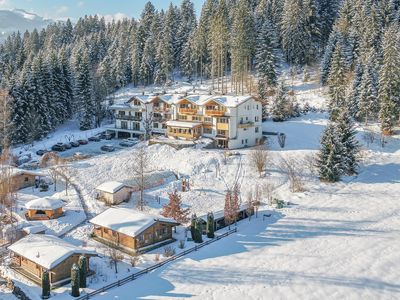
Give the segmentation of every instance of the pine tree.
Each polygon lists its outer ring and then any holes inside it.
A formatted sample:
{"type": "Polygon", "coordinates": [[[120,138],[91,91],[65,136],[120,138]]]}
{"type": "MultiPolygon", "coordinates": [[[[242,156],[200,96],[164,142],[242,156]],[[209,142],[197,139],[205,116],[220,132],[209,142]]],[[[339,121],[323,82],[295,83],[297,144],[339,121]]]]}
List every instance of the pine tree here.
{"type": "Polygon", "coordinates": [[[47,270],[44,270],[42,274],[42,299],[48,299],[50,296],[50,285],[49,274],[47,270]]]}
{"type": "Polygon", "coordinates": [[[381,108],[380,113],[381,130],[383,134],[389,135],[392,134],[394,126],[399,114],[400,92],[400,58],[398,54],[400,50],[399,45],[399,32],[398,27],[393,25],[386,30],[383,40],[383,63],[381,69],[379,83],[379,99],[381,108]]]}
{"type": "Polygon", "coordinates": [[[270,22],[267,19],[262,26],[258,33],[257,39],[256,60],[256,65],[259,76],[258,88],[261,99],[266,99],[267,92],[269,87],[275,87],[277,84],[277,61],[276,52],[277,46],[276,39],[273,28],[270,22]]]}
{"type": "Polygon", "coordinates": [[[287,90],[283,82],[281,82],[277,90],[276,95],[272,104],[271,112],[272,116],[272,120],[275,122],[282,122],[286,120],[289,117],[288,112],[289,102],[289,98],[287,94],[287,90]]]}
{"type": "Polygon", "coordinates": [[[214,232],[215,228],[214,227],[214,216],[212,212],[209,212],[207,215],[207,226],[206,224],[207,230],[207,237],[209,238],[213,238],[215,237],[214,232]]]}
{"type": "Polygon", "coordinates": [[[76,71],[75,86],[75,97],[77,105],[80,109],[80,130],[86,130],[93,128],[93,108],[92,81],[92,77],[90,71],[88,51],[84,49],[83,53],[76,58],[75,67],[76,71]]]}
{"type": "Polygon", "coordinates": [[[310,61],[311,38],[307,28],[307,21],[301,0],[285,0],[284,5],[281,24],[281,33],[282,47],[285,53],[287,62],[291,64],[304,64],[310,61]]]}
{"type": "Polygon", "coordinates": [[[79,267],[74,263],[71,269],[71,295],[74,297],[79,297],[80,295],[80,274],[79,267]]]}
{"type": "Polygon", "coordinates": [[[88,268],[87,263],[87,259],[85,256],[81,255],[79,258],[78,267],[79,265],[79,273],[80,285],[79,283],[80,288],[86,288],[87,286],[87,272],[88,268]]]}
{"type": "Polygon", "coordinates": [[[347,106],[350,114],[352,118],[357,118],[357,117],[359,110],[360,99],[361,91],[361,84],[363,77],[363,65],[360,63],[358,63],[355,69],[353,78],[351,86],[348,97],[347,98],[347,106]]]}
{"type": "Polygon", "coordinates": [[[357,174],[359,145],[355,137],[356,136],[356,132],[354,128],[354,124],[352,120],[348,111],[344,108],[339,115],[336,121],[337,122],[336,131],[338,140],[342,148],[343,152],[341,156],[342,162],[342,169],[344,174],[348,175],[352,175],[357,174]]]}
{"type": "Polygon", "coordinates": [[[249,74],[251,70],[251,61],[253,56],[255,44],[254,27],[252,13],[246,0],[238,0],[234,9],[234,17],[232,26],[231,41],[231,53],[232,85],[233,89],[236,94],[244,94],[245,87],[248,85],[249,74]]]}
{"type": "Polygon", "coordinates": [[[321,141],[321,148],[318,155],[317,162],[319,176],[322,181],[330,182],[334,182],[339,181],[341,176],[343,173],[343,166],[342,157],[343,151],[342,146],[337,135],[337,129],[335,123],[331,121],[327,126],[323,134],[321,141]]]}
{"type": "Polygon", "coordinates": [[[333,119],[336,117],[338,110],[345,107],[345,100],[347,84],[346,71],[346,66],[342,52],[341,46],[337,46],[333,54],[331,65],[331,68],[328,79],[329,92],[330,100],[329,104],[329,108],[331,112],[331,116],[333,119]]]}
{"type": "Polygon", "coordinates": [[[366,124],[371,117],[375,117],[376,113],[379,111],[378,94],[378,72],[376,68],[376,62],[377,58],[373,50],[370,51],[368,61],[365,67],[365,71],[363,74],[361,83],[360,88],[358,111],[357,117],[360,119],[364,119],[366,124]]]}
{"type": "Polygon", "coordinates": [[[175,219],[178,222],[183,224],[188,222],[189,220],[188,216],[190,212],[189,208],[183,209],[182,206],[182,201],[181,197],[178,193],[177,190],[172,191],[174,192],[168,194],[169,198],[169,202],[168,204],[163,206],[163,211],[162,209],[161,215],[166,217],[175,219]]]}

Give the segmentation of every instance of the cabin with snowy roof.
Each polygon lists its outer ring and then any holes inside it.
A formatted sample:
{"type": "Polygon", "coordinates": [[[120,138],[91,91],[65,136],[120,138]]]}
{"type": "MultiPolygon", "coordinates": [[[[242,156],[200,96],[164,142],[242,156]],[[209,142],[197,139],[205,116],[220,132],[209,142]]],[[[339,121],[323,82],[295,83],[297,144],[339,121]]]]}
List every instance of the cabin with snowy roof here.
{"type": "Polygon", "coordinates": [[[24,207],[28,210],[26,211],[25,216],[27,220],[46,220],[55,219],[60,217],[64,215],[63,207],[65,206],[65,202],[63,200],[46,197],[32,200],[26,203],[24,207]]]}
{"type": "Polygon", "coordinates": [[[44,235],[30,234],[8,247],[11,252],[12,261],[11,266],[14,271],[21,274],[26,278],[39,285],[42,285],[42,274],[46,269],[49,273],[50,283],[52,287],[60,286],[70,282],[71,268],[73,264],[78,262],[80,256],[83,255],[87,258],[88,274],[94,274],[89,268],[89,259],[94,256],[97,256],[96,252],[77,247],[55,236],[49,235],[44,235]]]}
{"type": "Polygon", "coordinates": [[[177,226],[180,224],[172,219],[149,215],[131,209],[123,208],[110,208],[89,221],[94,225],[94,227],[92,235],[95,239],[107,245],[116,247],[128,253],[132,253],[140,251],[145,251],[160,246],[164,245],[173,241],[172,233],[173,227],[177,226]]]}
{"type": "Polygon", "coordinates": [[[128,186],[123,183],[116,181],[108,181],[110,182],[105,182],[100,185],[96,188],[96,199],[103,202],[107,205],[117,205],[123,202],[127,202],[131,198],[132,192],[132,188],[128,186]]]}
{"type": "Polygon", "coordinates": [[[33,186],[38,182],[41,178],[47,176],[43,173],[38,171],[25,170],[21,169],[11,166],[4,166],[1,168],[7,168],[7,172],[10,176],[11,180],[11,184],[15,190],[18,190],[33,186]]]}

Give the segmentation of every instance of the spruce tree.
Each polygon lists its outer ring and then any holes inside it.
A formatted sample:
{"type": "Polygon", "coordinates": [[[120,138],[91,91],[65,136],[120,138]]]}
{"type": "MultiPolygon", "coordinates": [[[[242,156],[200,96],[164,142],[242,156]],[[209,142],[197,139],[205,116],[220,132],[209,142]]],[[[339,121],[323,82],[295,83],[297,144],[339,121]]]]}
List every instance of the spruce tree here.
{"type": "Polygon", "coordinates": [[[85,256],[81,255],[79,258],[78,264],[79,266],[79,273],[80,285],[79,283],[80,288],[86,288],[87,286],[87,272],[88,268],[87,263],[87,259],[85,256]]]}
{"type": "Polygon", "coordinates": [[[355,69],[353,79],[351,85],[351,86],[347,99],[347,106],[351,117],[356,118],[358,117],[360,101],[361,89],[361,84],[363,77],[363,65],[360,63],[358,63],[355,69]]]}
{"type": "Polygon", "coordinates": [[[212,212],[209,212],[207,215],[207,226],[206,224],[207,230],[207,237],[210,238],[214,238],[215,234],[214,236],[214,216],[212,212]]]}
{"type": "Polygon", "coordinates": [[[352,120],[348,111],[345,109],[340,112],[336,121],[336,132],[338,141],[342,149],[342,153],[341,157],[342,161],[342,169],[344,174],[348,175],[352,175],[357,174],[359,145],[356,139],[356,132],[354,128],[354,124],[352,120]]]}
{"type": "Polygon", "coordinates": [[[321,141],[321,147],[318,155],[317,162],[319,176],[322,181],[330,182],[334,182],[339,181],[341,176],[343,173],[343,168],[342,157],[343,151],[342,146],[337,135],[337,129],[335,123],[331,121],[327,126],[323,134],[321,141]]]}
{"type": "Polygon", "coordinates": [[[381,129],[382,133],[388,135],[392,134],[396,120],[398,120],[400,100],[400,59],[399,54],[400,50],[399,43],[399,31],[398,27],[393,25],[386,30],[383,40],[383,63],[381,67],[379,82],[379,87],[380,115],[381,129]]]}
{"type": "Polygon", "coordinates": [[[74,263],[71,269],[71,295],[74,297],[79,297],[80,295],[80,271],[78,266],[74,263]]]}
{"type": "Polygon", "coordinates": [[[288,112],[289,104],[289,98],[287,94],[287,89],[284,84],[285,83],[281,82],[276,92],[276,95],[272,104],[271,113],[273,122],[281,122],[286,120],[289,116],[288,112]]]}
{"type": "Polygon", "coordinates": [[[346,70],[346,66],[341,47],[338,45],[334,51],[331,64],[331,68],[328,79],[329,92],[330,100],[329,104],[329,108],[331,112],[331,116],[334,120],[340,109],[345,107],[346,93],[347,83],[346,70]]]}
{"type": "Polygon", "coordinates": [[[46,299],[50,298],[50,285],[49,274],[47,270],[44,270],[42,274],[42,299],[46,299]]]}

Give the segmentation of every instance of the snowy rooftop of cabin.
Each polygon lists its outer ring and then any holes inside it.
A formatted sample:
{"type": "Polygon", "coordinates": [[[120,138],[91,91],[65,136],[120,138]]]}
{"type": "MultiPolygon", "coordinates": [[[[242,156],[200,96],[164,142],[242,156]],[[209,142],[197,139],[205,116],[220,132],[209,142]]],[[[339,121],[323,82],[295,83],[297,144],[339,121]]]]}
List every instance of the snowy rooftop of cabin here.
{"type": "Polygon", "coordinates": [[[105,182],[98,186],[96,189],[107,193],[114,193],[118,191],[124,187],[125,185],[126,184],[116,181],[108,181],[110,182],[105,182]]]}
{"type": "Polygon", "coordinates": [[[62,207],[66,205],[65,204],[63,200],[46,197],[45,198],[41,198],[32,200],[25,204],[26,209],[35,210],[54,210],[62,207]]]}
{"type": "Polygon", "coordinates": [[[86,254],[95,255],[95,252],[86,250],[75,246],[55,236],[49,235],[37,235],[33,234],[25,237],[8,247],[13,252],[30,260],[47,269],[52,269],[69,257],[74,254],[86,254]]]}
{"type": "MultiPolygon", "coordinates": [[[[213,212],[214,220],[219,220],[224,218],[225,214],[224,215],[224,210],[218,210],[220,211],[213,212]]],[[[247,209],[247,203],[246,205],[245,203],[240,205],[239,211],[243,211],[247,209]]],[[[200,216],[199,215],[199,219],[201,219],[206,222],[207,222],[207,214],[204,215],[200,216]]]]}
{"type": "Polygon", "coordinates": [[[122,233],[128,236],[135,237],[140,234],[145,230],[150,227],[158,221],[163,222],[175,224],[177,223],[175,220],[146,214],[136,211],[132,209],[122,208],[110,208],[98,215],[90,221],[90,223],[107,228],[117,232],[122,233]]]}
{"type": "Polygon", "coordinates": [[[166,124],[168,126],[176,127],[189,128],[194,128],[201,125],[201,123],[197,122],[193,122],[175,121],[167,121],[166,124]]]}
{"type": "Polygon", "coordinates": [[[1,166],[0,168],[3,169],[9,168],[9,171],[11,176],[15,176],[25,174],[37,176],[45,176],[45,174],[41,172],[37,171],[26,170],[18,168],[11,166],[1,166]]]}

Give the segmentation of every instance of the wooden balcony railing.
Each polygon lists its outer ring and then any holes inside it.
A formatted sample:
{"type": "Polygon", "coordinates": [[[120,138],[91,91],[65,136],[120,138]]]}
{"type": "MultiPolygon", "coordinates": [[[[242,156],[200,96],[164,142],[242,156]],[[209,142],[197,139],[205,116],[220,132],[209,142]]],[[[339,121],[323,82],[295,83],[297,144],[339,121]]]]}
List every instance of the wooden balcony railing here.
{"type": "Polygon", "coordinates": [[[225,113],[225,111],[223,110],[205,110],[205,114],[209,116],[214,116],[219,117],[224,115],[225,113]]]}
{"type": "Polygon", "coordinates": [[[199,109],[189,108],[180,108],[179,111],[180,114],[188,114],[192,115],[197,114],[198,110],[199,109]]]}

